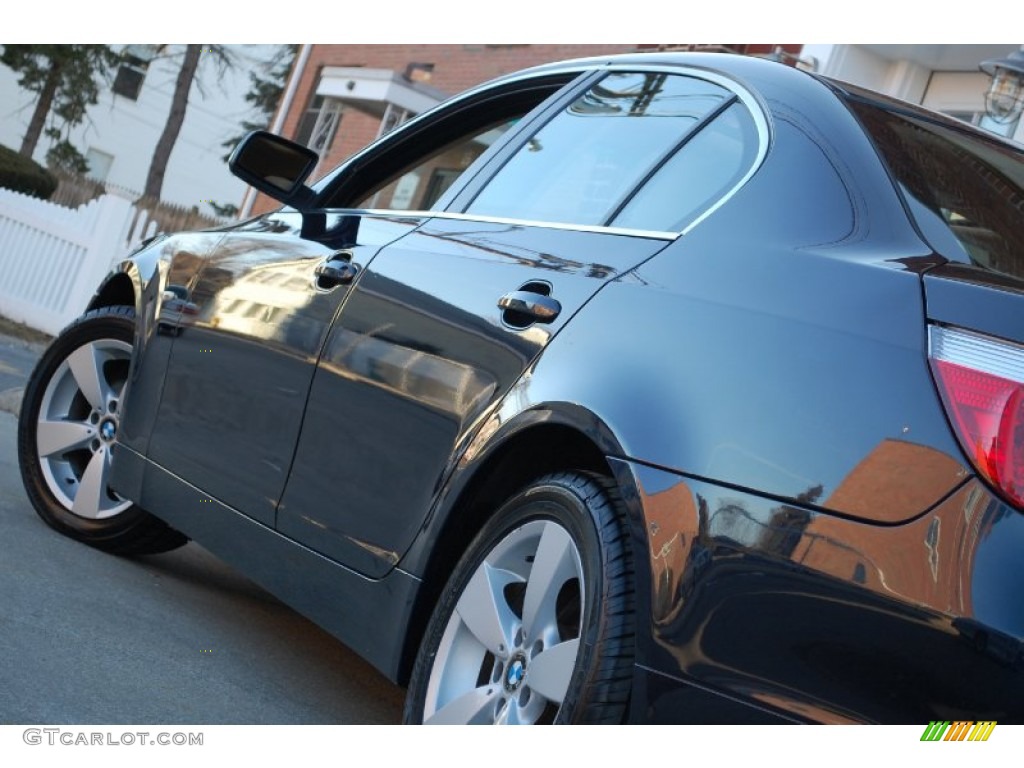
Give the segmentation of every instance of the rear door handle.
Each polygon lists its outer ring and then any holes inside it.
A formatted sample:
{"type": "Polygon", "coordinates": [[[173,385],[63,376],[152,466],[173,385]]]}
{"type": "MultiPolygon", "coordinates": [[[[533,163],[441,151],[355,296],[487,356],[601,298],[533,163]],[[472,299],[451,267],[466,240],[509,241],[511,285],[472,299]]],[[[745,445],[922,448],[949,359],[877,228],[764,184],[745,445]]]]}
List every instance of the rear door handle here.
{"type": "Polygon", "coordinates": [[[561,304],[552,297],[538,293],[520,290],[508,293],[500,298],[497,306],[505,312],[515,312],[531,317],[535,322],[548,323],[553,321],[561,311],[561,304]]]}
{"type": "Polygon", "coordinates": [[[352,251],[343,250],[335,253],[327,260],[317,265],[314,271],[316,278],[316,284],[319,289],[329,291],[340,285],[351,283],[359,271],[359,267],[351,262],[352,251]]]}

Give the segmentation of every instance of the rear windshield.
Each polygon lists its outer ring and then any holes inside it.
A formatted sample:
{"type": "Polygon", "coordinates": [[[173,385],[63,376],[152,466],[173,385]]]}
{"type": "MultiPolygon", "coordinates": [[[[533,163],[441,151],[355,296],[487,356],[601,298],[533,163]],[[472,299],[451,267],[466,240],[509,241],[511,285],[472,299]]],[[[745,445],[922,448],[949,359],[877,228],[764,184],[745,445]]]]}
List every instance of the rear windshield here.
{"type": "MultiPolygon", "coordinates": [[[[1024,278],[1024,153],[994,138],[929,119],[928,115],[867,102],[854,98],[849,103],[874,141],[896,179],[927,237],[931,222],[921,222],[922,215],[934,214],[942,221],[970,259],[977,266],[1024,278]]],[[[956,257],[931,238],[933,247],[952,259],[956,257]]]]}

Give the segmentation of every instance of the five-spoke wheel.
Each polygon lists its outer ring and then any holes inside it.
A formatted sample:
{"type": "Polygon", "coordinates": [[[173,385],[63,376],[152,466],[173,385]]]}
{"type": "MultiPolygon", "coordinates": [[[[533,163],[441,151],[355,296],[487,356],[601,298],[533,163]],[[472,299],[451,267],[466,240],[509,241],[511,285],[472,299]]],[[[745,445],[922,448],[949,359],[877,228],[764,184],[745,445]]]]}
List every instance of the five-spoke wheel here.
{"type": "Polygon", "coordinates": [[[544,478],[510,499],[485,526],[456,569],[433,615],[413,673],[406,709],[406,721],[433,724],[532,724],[562,722],[619,722],[625,714],[633,656],[632,569],[620,507],[607,481],[581,473],[563,473],[544,478]]]}
{"type": "Polygon", "coordinates": [[[109,490],[109,473],[131,355],[131,345],[118,339],[104,338],[84,343],[69,354],[49,380],[44,392],[36,421],[36,448],[43,476],[50,491],[62,506],[81,517],[97,519],[113,516],[126,509],[132,504],[118,497],[109,490]]]}

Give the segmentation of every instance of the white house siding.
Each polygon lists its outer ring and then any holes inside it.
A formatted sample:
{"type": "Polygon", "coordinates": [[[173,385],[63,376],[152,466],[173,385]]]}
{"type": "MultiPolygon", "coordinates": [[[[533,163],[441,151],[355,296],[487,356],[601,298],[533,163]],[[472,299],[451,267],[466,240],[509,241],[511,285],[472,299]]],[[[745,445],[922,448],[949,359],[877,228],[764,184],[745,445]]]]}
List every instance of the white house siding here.
{"type": "MultiPolygon", "coordinates": [[[[203,214],[213,212],[201,201],[240,204],[246,186],[229,173],[221,156],[227,151],[220,143],[240,133],[240,123],[252,114],[244,98],[250,86],[248,73],[274,53],[274,46],[234,45],[228,47],[239,54],[240,66],[221,77],[215,61],[201,59],[197,81],[192,86],[185,121],[169,162],[164,181],[162,198],[167,202],[190,207],[196,205],[203,214]]],[[[117,95],[105,86],[98,103],[89,110],[88,119],[71,133],[71,142],[85,155],[90,148],[113,156],[106,182],[141,193],[157,141],[166,122],[184,47],[170,46],[172,57],[155,59],[149,66],[137,102],[117,95]]],[[[20,145],[35,103],[35,94],[19,89],[16,74],[0,65],[0,143],[17,150],[20,145]]],[[[50,143],[43,137],[34,158],[42,163],[50,143]]]]}

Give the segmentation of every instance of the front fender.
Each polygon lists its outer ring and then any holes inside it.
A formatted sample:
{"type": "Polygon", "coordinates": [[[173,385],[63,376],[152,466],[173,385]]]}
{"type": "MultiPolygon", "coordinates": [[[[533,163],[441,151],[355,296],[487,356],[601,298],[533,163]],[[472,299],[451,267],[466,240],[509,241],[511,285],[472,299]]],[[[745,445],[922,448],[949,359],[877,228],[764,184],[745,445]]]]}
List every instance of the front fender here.
{"type": "MultiPolygon", "coordinates": [[[[181,233],[159,238],[118,264],[97,291],[91,306],[97,306],[114,296],[119,304],[124,291],[114,286],[127,279],[131,283],[136,313],[136,333],[133,357],[118,438],[120,444],[141,455],[147,455],[149,439],[159,406],[168,362],[173,341],[182,332],[181,311],[207,258],[225,236],[220,232],[181,233]]],[[[111,484],[125,498],[138,498],[141,491],[141,475],[128,469],[126,462],[113,462],[111,484]]]]}

